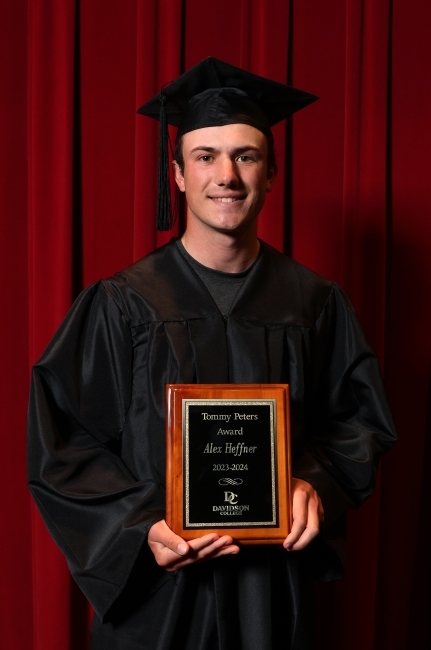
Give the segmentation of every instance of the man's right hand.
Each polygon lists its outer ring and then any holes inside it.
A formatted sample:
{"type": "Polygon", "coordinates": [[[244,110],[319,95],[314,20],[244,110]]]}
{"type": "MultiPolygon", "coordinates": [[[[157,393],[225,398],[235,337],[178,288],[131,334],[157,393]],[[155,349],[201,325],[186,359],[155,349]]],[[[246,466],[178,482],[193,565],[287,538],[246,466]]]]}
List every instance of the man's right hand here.
{"type": "Polygon", "coordinates": [[[187,542],[173,532],[167,525],[164,519],[154,524],[150,529],[148,535],[148,543],[158,565],[163,567],[169,571],[174,571],[190,564],[212,559],[226,555],[235,554],[239,552],[239,547],[233,543],[232,537],[228,536],[224,536],[220,537],[216,534],[211,533],[187,542]]]}

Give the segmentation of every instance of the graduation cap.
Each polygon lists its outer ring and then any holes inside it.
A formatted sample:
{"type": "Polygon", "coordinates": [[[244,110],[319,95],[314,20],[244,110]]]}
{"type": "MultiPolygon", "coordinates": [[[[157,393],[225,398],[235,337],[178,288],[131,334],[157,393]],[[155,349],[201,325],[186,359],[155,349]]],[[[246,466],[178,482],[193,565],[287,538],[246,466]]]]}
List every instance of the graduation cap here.
{"type": "Polygon", "coordinates": [[[208,57],[167,85],[153,98],[138,109],[137,113],[160,120],[160,142],[159,159],[157,225],[157,230],[169,230],[172,226],[169,184],[168,138],[168,124],[178,127],[177,139],[186,133],[201,128],[241,123],[248,124],[260,130],[272,141],[271,127],[319,98],[316,96],[292,87],[254,74],[215,58],[208,57]]]}

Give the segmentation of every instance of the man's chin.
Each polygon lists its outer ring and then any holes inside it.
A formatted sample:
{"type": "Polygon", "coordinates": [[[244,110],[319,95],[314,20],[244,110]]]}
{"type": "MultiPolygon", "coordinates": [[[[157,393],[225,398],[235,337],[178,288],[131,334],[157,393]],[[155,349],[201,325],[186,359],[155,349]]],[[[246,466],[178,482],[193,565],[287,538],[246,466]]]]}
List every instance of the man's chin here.
{"type": "Polygon", "coordinates": [[[207,230],[233,235],[237,233],[241,233],[253,227],[256,221],[257,215],[253,216],[249,214],[244,214],[243,210],[239,211],[234,209],[218,211],[208,211],[207,214],[197,214],[189,209],[188,223],[190,218],[196,222],[200,222],[201,226],[207,230]]]}
{"type": "Polygon", "coordinates": [[[254,221],[249,221],[239,220],[237,221],[232,221],[223,223],[215,224],[211,227],[214,231],[228,235],[234,236],[239,235],[247,231],[253,227],[254,221]]]}

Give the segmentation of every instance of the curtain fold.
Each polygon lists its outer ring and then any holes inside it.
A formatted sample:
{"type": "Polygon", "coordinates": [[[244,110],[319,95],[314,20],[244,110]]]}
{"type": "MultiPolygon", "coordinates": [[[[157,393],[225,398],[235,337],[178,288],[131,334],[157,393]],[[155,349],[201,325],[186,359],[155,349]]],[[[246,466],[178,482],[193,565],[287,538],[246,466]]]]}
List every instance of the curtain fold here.
{"type": "MultiPolygon", "coordinates": [[[[63,3],[35,2],[29,3],[28,30],[28,260],[29,352],[30,364],[35,363],[69,307],[72,298],[73,250],[72,226],[74,142],[74,80],[76,13],[75,0],[67,0],[63,3]]],[[[32,538],[30,550],[32,563],[33,647],[37,650],[53,650],[59,647],[70,648],[71,610],[71,585],[66,563],[47,531],[36,508],[32,503],[32,538]]]]}
{"type": "Polygon", "coordinates": [[[32,648],[31,531],[31,504],[25,484],[25,425],[28,390],[28,292],[26,215],[27,205],[27,2],[22,0],[15,3],[0,3],[0,86],[3,90],[3,97],[0,124],[0,276],[2,280],[0,330],[0,452],[2,463],[0,474],[1,505],[0,510],[1,539],[0,570],[0,639],[6,648],[32,648]]]}
{"type": "MultiPolygon", "coordinates": [[[[346,3],[346,51],[343,196],[342,231],[342,283],[351,296],[371,343],[379,358],[383,371],[386,295],[386,232],[388,215],[387,196],[388,178],[387,149],[389,98],[389,52],[390,0],[367,0],[362,3],[351,1],[346,3]]],[[[379,483],[373,499],[348,522],[347,533],[349,539],[362,539],[360,563],[357,559],[357,548],[348,546],[348,576],[338,595],[337,607],[343,611],[346,624],[344,633],[339,640],[340,647],[350,644],[347,631],[353,626],[356,630],[354,648],[372,648],[376,623],[376,583],[378,574],[379,520],[381,508],[379,483]],[[361,612],[362,626],[356,625],[357,611],[361,612]]]]}
{"type": "MultiPolygon", "coordinates": [[[[134,112],[164,84],[209,54],[320,95],[320,100],[275,129],[279,175],[261,216],[258,235],[316,271],[339,282],[348,291],[380,360],[401,440],[382,464],[377,492],[358,512],[348,514],[347,574],[342,583],[318,586],[317,650],[401,650],[431,646],[429,617],[431,564],[427,547],[430,444],[431,305],[431,232],[429,178],[431,143],[430,128],[431,6],[427,0],[359,0],[298,1],[290,0],[218,0],[215,6],[196,0],[87,0],[15,0],[0,0],[0,79],[4,95],[0,127],[0,263],[2,280],[1,361],[2,538],[0,647],[36,650],[81,650],[87,646],[91,612],[70,577],[66,565],[31,502],[25,483],[25,420],[29,367],[40,355],[77,293],[91,282],[114,273],[168,240],[173,233],[156,233],[158,125],[134,112]]],[[[179,234],[184,226],[182,212],[173,232],[179,234]]]]}
{"type": "Polygon", "coordinates": [[[430,599],[431,558],[425,548],[430,529],[426,500],[429,494],[429,469],[431,465],[430,434],[431,339],[429,335],[431,320],[430,296],[431,292],[431,199],[428,179],[431,167],[430,95],[431,53],[429,36],[431,25],[431,4],[422,1],[413,8],[406,2],[393,2],[391,27],[391,111],[389,127],[390,178],[388,238],[388,267],[387,314],[385,336],[385,377],[401,439],[390,458],[384,460],[381,476],[381,512],[377,611],[376,646],[384,649],[426,647],[431,644],[430,599]]]}
{"type": "MultiPolygon", "coordinates": [[[[182,50],[184,2],[176,0],[146,0],[138,3],[138,53],[136,75],[136,109],[161,90],[162,86],[180,75],[184,70],[182,50]]],[[[157,204],[158,170],[158,122],[136,116],[135,198],[134,227],[134,258],[137,259],[155,248],[168,242],[173,234],[179,235],[179,221],[175,224],[173,232],[163,233],[155,231],[157,204]]],[[[170,139],[174,145],[175,131],[169,126],[170,139]]],[[[175,197],[175,186],[171,176],[171,196],[175,197]]]]}

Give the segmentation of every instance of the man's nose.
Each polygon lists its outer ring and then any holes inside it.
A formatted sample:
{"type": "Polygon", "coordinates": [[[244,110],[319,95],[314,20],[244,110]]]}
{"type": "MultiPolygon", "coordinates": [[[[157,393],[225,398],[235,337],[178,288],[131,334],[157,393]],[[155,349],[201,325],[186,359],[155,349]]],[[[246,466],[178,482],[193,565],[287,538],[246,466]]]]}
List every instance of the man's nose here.
{"type": "Polygon", "coordinates": [[[217,172],[218,172],[217,184],[222,185],[228,185],[237,184],[239,180],[239,176],[237,168],[236,161],[228,157],[220,159],[217,172]]]}

